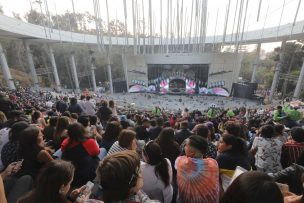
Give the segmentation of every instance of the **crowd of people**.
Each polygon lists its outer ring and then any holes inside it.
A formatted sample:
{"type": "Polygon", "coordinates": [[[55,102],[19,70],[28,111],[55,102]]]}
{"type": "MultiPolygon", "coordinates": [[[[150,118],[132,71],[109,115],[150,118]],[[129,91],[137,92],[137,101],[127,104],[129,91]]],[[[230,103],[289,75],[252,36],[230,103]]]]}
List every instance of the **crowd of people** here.
{"type": "MultiPolygon", "coordinates": [[[[33,92],[25,87],[14,90],[2,89],[0,95],[0,203],[65,203],[72,202],[91,203],[110,202],[129,203],[151,203],[155,202],[174,203],[267,203],[297,203],[304,202],[303,191],[304,175],[304,130],[302,126],[302,116],[299,110],[287,104],[283,106],[258,108],[243,106],[239,103],[228,108],[220,108],[205,101],[199,101],[210,108],[193,108],[189,102],[184,104],[188,107],[181,110],[167,111],[156,104],[153,109],[138,109],[133,106],[120,106],[108,97],[98,98],[93,95],[55,95],[50,92],[33,92]]],[[[144,95],[147,100],[152,97],[144,95]]]]}

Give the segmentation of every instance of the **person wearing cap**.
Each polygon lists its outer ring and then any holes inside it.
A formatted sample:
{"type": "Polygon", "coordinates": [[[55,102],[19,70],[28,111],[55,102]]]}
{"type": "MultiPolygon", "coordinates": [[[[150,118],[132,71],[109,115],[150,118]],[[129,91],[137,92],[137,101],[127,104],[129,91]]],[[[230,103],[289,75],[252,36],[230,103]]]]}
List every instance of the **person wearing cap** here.
{"type": "Polygon", "coordinates": [[[207,150],[208,146],[207,140],[202,137],[195,135],[189,137],[185,146],[185,156],[181,156],[177,158],[175,163],[175,167],[177,171],[177,179],[178,193],[177,202],[190,203],[194,202],[207,203],[217,203],[219,200],[219,193],[220,189],[219,178],[219,168],[217,163],[214,159],[210,158],[203,159],[203,157],[207,150]]]}

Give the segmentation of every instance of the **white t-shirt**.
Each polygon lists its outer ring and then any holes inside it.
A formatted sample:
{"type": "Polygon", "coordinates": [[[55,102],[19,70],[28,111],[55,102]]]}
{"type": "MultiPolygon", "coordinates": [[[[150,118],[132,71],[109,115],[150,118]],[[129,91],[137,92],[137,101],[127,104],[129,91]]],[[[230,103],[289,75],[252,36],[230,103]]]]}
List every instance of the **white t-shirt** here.
{"type": "Polygon", "coordinates": [[[153,166],[147,163],[143,162],[141,162],[141,167],[144,184],[142,189],[149,197],[151,199],[159,200],[160,202],[169,203],[172,201],[173,195],[173,188],[171,184],[172,180],[172,169],[170,161],[166,158],[167,164],[168,162],[168,167],[170,180],[170,184],[166,187],[162,180],[158,177],[156,176],[155,171],[155,166],[153,166]]]}
{"type": "Polygon", "coordinates": [[[95,109],[95,105],[90,101],[86,101],[84,102],[83,102],[82,106],[83,110],[87,115],[91,115],[92,116],[96,114],[95,109]]]}

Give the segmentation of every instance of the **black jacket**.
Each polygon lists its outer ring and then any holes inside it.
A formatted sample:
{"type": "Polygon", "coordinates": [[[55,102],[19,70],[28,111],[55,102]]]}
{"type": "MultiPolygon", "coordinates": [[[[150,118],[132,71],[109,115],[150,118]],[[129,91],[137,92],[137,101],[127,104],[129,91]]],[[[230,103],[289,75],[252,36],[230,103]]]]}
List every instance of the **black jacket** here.
{"type": "Polygon", "coordinates": [[[277,182],[289,185],[289,191],[298,195],[302,195],[303,191],[302,181],[301,178],[304,171],[304,167],[300,165],[296,164],[292,164],[292,165],[286,168],[285,169],[274,174],[273,175],[274,178],[276,182],[277,182]]]}
{"type": "Polygon", "coordinates": [[[152,140],[156,139],[159,135],[163,128],[159,126],[157,126],[155,127],[150,129],[149,132],[149,136],[150,140],[152,140]]]}
{"type": "Polygon", "coordinates": [[[175,139],[179,145],[181,145],[185,139],[186,139],[193,134],[192,133],[190,130],[186,129],[182,129],[175,134],[175,139]]]}

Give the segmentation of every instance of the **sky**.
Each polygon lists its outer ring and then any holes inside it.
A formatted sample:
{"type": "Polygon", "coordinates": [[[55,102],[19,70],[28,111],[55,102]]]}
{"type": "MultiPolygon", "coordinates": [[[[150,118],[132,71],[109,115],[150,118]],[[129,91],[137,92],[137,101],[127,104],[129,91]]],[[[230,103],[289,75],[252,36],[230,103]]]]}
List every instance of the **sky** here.
{"type": "MultiPolygon", "coordinates": [[[[247,1],[248,1],[248,7],[245,24],[241,23],[242,27],[244,24],[244,31],[254,30],[281,25],[288,23],[293,23],[300,0],[249,0],[244,0],[244,10],[247,1]],[[261,7],[259,16],[258,18],[259,4],[261,1],[261,7]]],[[[195,7],[197,1],[199,6],[202,0],[151,0],[152,8],[152,12],[153,26],[156,33],[160,33],[160,27],[162,26],[164,36],[166,34],[167,18],[167,2],[172,1],[172,17],[176,19],[177,4],[179,4],[180,12],[183,4],[183,19],[184,23],[182,29],[188,33],[190,29],[190,18],[192,1],[194,5],[194,13],[200,7],[195,7]],[[162,2],[162,8],[160,5],[162,2]]],[[[215,34],[222,35],[224,31],[225,18],[229,0],[208,0],[207,8],[207,35],[212,36],[215,34]]],[[[31,7],[40,12],[40,5],[33,0],[0,0],[5,15],[13,16],[13,12],[18,13],[24,18],[25,13],[29,11],[31,7]]],[[[49,10],[52,15],[65,13],[66,11],[73,12],[72,4],[72,0],[41,0],[43,12],[45,13],[45,2],[47,2],[49,10]]],[[[123,0],[108,0],[109,16],[110,20],[117,19],[124,22],[124,13],[123,0]]],[[[238,6],[241,0],[231,0],[227,28],[227,34],[237,31],[236,30],[237,23],[234,23],[234,17],[237,12],[236,19],[238,18],[238,6]]],[[[137,1],[139,19],[145,19],[146,27],[145,32],[149,33],[148,20],[148,13],[149,0],[134,0],[135,5],[137,1]],[[144,10],[142,7],[144,4],[144,10]]],[[[93,0],[74,0],[75,12],[80,13],[87,12],[94,14],[93,0]]],[[[128,31],[132,32],[133,28],[132,13],[132,0],[126,0],[127,4],[127,15],[128,31]]],[[[99,0],[101,12],[101,16],[103,20],[107,21],[106,0],[99,0]]],[[[300,5],[296,21],[304,20],[304,1],[300,5]]],[[[263,45],[261,46],[268,51],[273,49],[272,45],[267,46],[263,45]]],[[[173,26],[176,29],[177,20],[173,26]]],[[[195,28],[192,25],[192,30],[195,28]]],[[[275,46],[279,44],[277,42],[275,46]]],[[[244,11],[243,18],[245,14],[244,11]]]]}

